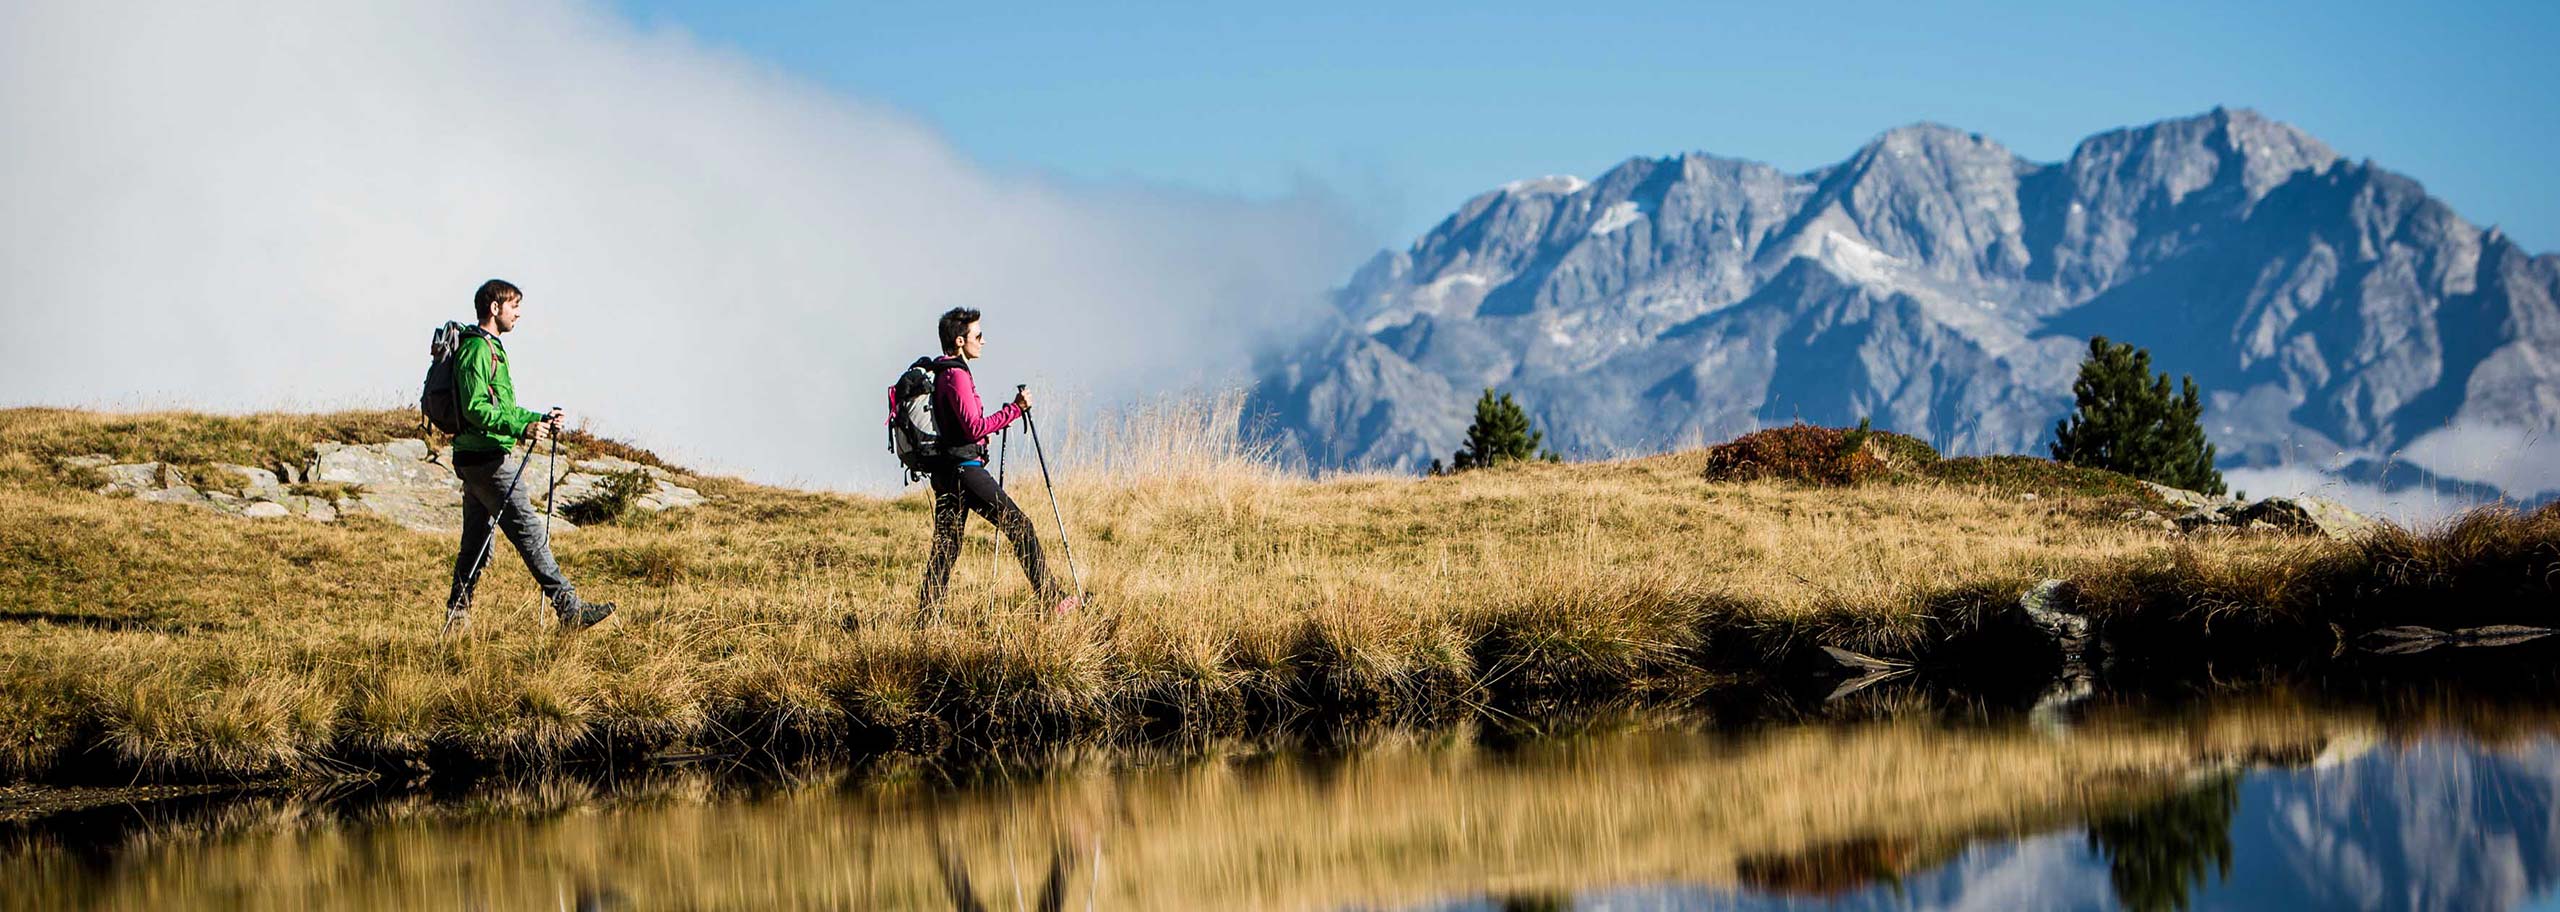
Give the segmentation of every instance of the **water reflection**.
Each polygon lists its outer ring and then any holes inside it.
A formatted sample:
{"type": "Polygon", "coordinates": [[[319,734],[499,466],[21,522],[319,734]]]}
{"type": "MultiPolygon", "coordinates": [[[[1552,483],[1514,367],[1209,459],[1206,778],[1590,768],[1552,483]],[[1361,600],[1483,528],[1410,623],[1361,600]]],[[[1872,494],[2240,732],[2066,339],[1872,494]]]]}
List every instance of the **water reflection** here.
{"type": "Polygon", "coordinates": [[[2233,857],[2231,827],[2239,796],[2237,776],[2225,775],[2156,803],[2126,812],[2103,815],[2088,826],[2088,846],[2107,859],[2108,875],[2118,901],[2135,912],[2170,912],[2189,908],[2191,891],[2213,878],[2227,878],[2231,873],[2233,857]]]}
{"type": "MultiPolygon", "coordinates": [[[[2161,800],[2095,815],[2084,827],[1980,840],[1923,871],[1882,870],[1855,889],[1808,892],[1802,884],[1631,887],[1583,892],[1562,908],[1625,910],[1978,909],[2359,909],[2490,910],[2560,906],[2560,804],[2560,738],[2547,735],[2495,747],[2452,735],[2384,747],[2360,746],[2354,756],[2327,755],[2316,765],[2213,776],[2161,800]]],[[[1505,908],[1497,898],[1433,905],[1446,911],[1505,908]]]]}
{"type": "Polygon", "coordinates": [[[908,766],[751,779],[682,770],[611,782],[554,780],[447,795],[377,792],[113,806],[0,830],[0,907],[57,909],[248,908],[1371,909],[2497,909],[2549,897],[2560,882],[2560,730],[2543,718],[2421,722],[2272,700],[2228,703],[2171,718],[2098,712],[2064,736],[2014,725],[1888,722],[1732,731],[1646,718],[1554,741],[1458,732],[1376,732],[1321,755],[1236,747],[1130,765],[1128,755],[1067,756],[1029,773],[962,778],[908,766]]]}
{"type": "MultiPolygon", "coordinates": [[[[967,863],[951,843],[943,842],[937,848],[937,859],[952,908],[961,912],[985,912],[989,907],[981,898],[969,875],[967,863]]],[[[1067,863],[1068,853],[1062,846],[1052,850],[1046,872],[1036,892],[1037,900],[1032,907],[1040,912],[1058,912],[1064,905],[1068,873],[1067,863]]],[[[1011,908],[1019,908],[1021,898],[1017,895],[1011,908]]]]}

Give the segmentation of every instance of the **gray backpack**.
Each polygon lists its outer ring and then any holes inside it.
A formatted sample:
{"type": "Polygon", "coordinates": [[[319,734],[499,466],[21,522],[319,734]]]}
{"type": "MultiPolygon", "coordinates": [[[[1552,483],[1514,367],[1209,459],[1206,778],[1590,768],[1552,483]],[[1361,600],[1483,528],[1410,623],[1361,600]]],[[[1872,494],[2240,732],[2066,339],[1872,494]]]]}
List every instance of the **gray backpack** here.
{"type": "Polygon", "coordinates": [[[889,416],[887,420],[889,448],[906,470],[911,481],[930,473],[940,464],[942,455],[937,444],[932,402],[936,376],[944,366],[939,358],[925,357],[917,360],[901,373],[888,390],[889,416]]]}

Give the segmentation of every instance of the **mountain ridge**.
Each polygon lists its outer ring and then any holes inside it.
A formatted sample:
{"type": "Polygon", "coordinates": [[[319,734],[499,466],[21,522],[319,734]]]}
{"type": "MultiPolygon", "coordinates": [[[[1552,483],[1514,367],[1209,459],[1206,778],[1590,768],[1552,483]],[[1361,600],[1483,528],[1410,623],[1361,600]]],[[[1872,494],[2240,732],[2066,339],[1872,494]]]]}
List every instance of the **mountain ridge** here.
{"type": "Polygon", "coordinates": [[[1252,406],[1271,419],[1281,445],[1318,467],[1417,470],[1463,436],[1466,403],[1485,385],[1516,392],[1560,451],[1583,457],[1649,452],[1793,420],[1848,424],[1866,416],[1957,453],[2036,451],[2069,405],[2069,387],[2090,334],[2144,344],[2164,370],[2195,375],[2211,394],[2207,422],[2230,467],[2339,463],[2385,454],[2435,429],[2463,420],[2547,432],[2560,428],[2560,255],[2525,252],[2495,228],[2476,228],[2411,178],[2341,154],[2310,134],[2242,107],[2094,133],[2060,162],[2032,162],[1981,134],[1927,121],[1885,130],[1840,161],[1800,173],[1706,152],[1626,159],[1596,177],[1519,180],[1472,197],[1404,250],[1381,251],[1338,291],[1327,327],[1260,364],[1252,406]]]}

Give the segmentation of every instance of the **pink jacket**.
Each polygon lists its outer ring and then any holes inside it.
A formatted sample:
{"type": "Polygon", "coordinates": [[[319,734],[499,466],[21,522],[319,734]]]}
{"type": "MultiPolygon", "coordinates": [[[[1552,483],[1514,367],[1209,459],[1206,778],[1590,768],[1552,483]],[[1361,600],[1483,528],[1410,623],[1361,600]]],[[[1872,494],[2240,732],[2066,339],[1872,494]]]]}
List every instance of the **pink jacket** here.
{"type": "Polygon", "coordinates": [[[964,366],[936,371],[934,409],[936,434],[946,452],[961,446],[983,446],[988,437],[1007,427],[1021,416],[1021,409],[1009,402],[1003,407],[980,418],[981,400],[975,388],[971,372],[964,366]]]}

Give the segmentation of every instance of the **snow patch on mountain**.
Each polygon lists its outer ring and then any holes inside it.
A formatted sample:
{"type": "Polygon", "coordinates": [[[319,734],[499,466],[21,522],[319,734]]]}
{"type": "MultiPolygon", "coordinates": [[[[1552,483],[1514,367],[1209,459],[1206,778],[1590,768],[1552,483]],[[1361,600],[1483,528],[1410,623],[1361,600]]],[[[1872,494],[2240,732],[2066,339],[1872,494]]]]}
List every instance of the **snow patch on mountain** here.
{"type": "Polygon", "coordinates": [[[1570,175],[1549,175],[1544,177],[1511,181],[1503,185],[1502,192],[1517,195],[1569,195],[1580,192],[1589,185],[1584,179],[1570,175]]]}
{"type": "Polygon", "coordinates": [[[1834,230],[1824,232],[1813,247],[1811,258],[1844,279],[1884,286],[1893,285],[1901,260],[1870,245],[1834,230]]]}
{"type": "Polygon", "coordinates": [[[1632,200],[1615,202],[1605,209],[1589,230],[1589,234],[1596,236],[1608,234],[1635,223],[1644,216],[1640,204],[1632,200]]]}

